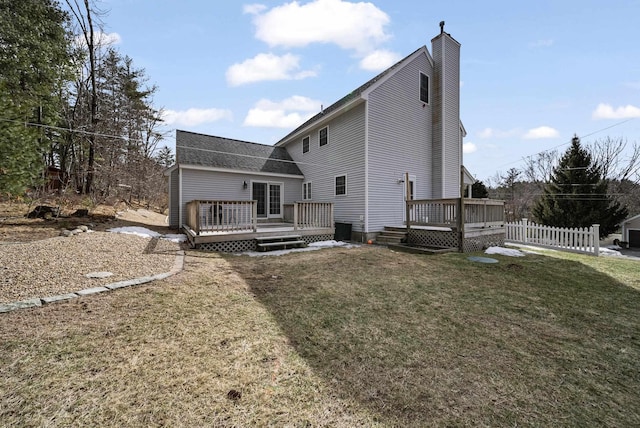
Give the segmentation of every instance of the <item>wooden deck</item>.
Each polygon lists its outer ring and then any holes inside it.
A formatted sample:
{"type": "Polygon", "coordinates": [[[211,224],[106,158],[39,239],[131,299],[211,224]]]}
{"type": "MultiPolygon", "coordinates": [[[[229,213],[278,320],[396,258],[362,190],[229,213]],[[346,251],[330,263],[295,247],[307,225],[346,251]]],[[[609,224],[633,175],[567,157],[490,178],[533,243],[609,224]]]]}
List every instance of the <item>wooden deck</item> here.
{"type": "Polygon", "coordinates": [[[268,237],[274,237],[286,235],[299,235],[303,237],[308,236],[335,235],[335,228],[331,227],[317,227],[295,228],[292,223],[258,223],[255,231],[216,231],[202,232],[199,234],[186,225],[183,229],[190,243],[193,247],[197,247],[202,244],[235,241],[240,241],[253,240],[268,237]]]}
{"type": "Polygon", "coordinates": [[[226,251],[227,249],[238,250],[255,248],[255,241],[270,237],[287,236],[296,236],[308,243],[320,240],[332,239],[335,233],[333,204],[329,203],[308,201],[298,202],[285,206],[283,217],[279,223],[272,223],[273,219],[260,218],[256,201],[206,200],[194,200],[187,203],[186,223],[182,227],[192,247],[226,251]],[[222,245],[237,241],[237,245],[222,245]]]}

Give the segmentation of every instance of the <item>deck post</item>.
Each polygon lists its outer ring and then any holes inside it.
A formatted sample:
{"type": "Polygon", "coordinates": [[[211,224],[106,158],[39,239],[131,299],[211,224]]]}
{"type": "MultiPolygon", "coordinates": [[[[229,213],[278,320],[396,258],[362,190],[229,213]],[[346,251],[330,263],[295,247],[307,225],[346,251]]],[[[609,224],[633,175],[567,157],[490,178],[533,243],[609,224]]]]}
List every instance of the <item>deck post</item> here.
{"type": "Polygon", "coordinates": [[[408,203],[411,199],[410,185],[409,178],[409,174],[407,171],[404,175],[405,188],[406,188],[405,192],[406,192],[405,203],[405,207],[406,227],[408,233],[410,229],[410,210],[409,203],[408,203]]]}
{"type": "Polygon", "coordinates": [[[195,224],[196,230],[195,229],[196,235],[200,235],[201,222],[200,215],[200,201],[198,200],[195,205],[195,214],[196,220],[195,224]]]}
{"type": "Polygon", "coordinates": [[[257,219],[258,221],[257,214],[257,201],[253,200],[255,201],[252,201],[252,220],[253,232],[257,232],[257,219]]]}
{"type": "Polygon", "coordinates": [[[298,229],[299,214],[298,213],[298,202],[294,202],[294,216],[293,221],[294,227],[294,231],[297,231],[298,229]]]}
{"type": "Polygon", "coordinates": [[[464,166],[460,165],[460,194],[458,206],[458,212],[457,221],[459,241],[459,251],[464,254],[464,242],[465,234],[464,230],[465,220],[464,192],[465,191],[464,176],[464,166]]]}

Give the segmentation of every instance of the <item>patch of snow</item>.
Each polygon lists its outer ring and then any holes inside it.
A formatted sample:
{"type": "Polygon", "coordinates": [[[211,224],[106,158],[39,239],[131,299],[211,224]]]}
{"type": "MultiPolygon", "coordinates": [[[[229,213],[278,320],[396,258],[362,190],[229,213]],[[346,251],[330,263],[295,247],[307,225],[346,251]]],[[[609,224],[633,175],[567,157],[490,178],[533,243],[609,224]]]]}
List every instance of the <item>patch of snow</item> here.
{"type": "Polygon", "coordinates": [[[482,257],[475,256],[471,256],[467,258],[467,259],[474,262],[478,262],[488,264],[498,263],[499,262],[497,259],[482,257]]]}
{"type": "Polygon", "coordinates": [[[108,232],[128,234],[133,234],[141,237],[150,238],[157,238],[169,240],[169,241],[178,243],[187,241],[186,235],[182,234],[169,234],[163,235],[159,233],[143,227],[135,226],[129,226],[125,227],[112,228],[107,230],[108,232]]]}
{"type": "Polygon", "coordinates": [[[188,237],[184,234],[166,234],[161,237],[161,239],[165,239],[176,243],[186,242],[187,238],[188,237]]]}
{"type": "Polygon", "coordinates": [[[327,241],[322,241],[309,244],[309,247],[327,248],[338,247],[351,248],[358,247],[361,245],[348,243],[341,241],[329,240],[327,241]]]}
{"type": "Polygon", "coordinates": [[[300,252],[313,251],[325,248],[340,247],[349,249],[350,248],[356,248],[361,245],[356,244],[352,244],[340,241],[331,240],[327,241],[322,241],[309,244],[309,246],[302,248],[268,251],[262,252],[252,251],[235,254],[238,255],[246,255],[251,257],[272,256],[279,256],[294,252],[300,252]]]}
{"type": "Polygon", "coordinates": [[[136,235],[142,237],[157,238],[162,235],[159,233],[143,227],[133,226],[128,226],[126,227],[120,227],[116,228],[108,229],[109,232],[117,233],[130,234],[136,235]]]}
{"type": "Polygon", "coordinates": [[[526,255],[522,252],[516,249],[507,248],[501,247],[490,247],[485,250],[486,255],[487,254],[498,254],[506,256],[515,257],[521,257],[526,255]]]}
{"type": "Polygon", "coordinates": [[[621,249],[621,247],[613,245],[608,246],[603,248],[600,248],[599,254],[602,256],[615,257],[623,257],[622,253],[617,250],[621,249]]]}

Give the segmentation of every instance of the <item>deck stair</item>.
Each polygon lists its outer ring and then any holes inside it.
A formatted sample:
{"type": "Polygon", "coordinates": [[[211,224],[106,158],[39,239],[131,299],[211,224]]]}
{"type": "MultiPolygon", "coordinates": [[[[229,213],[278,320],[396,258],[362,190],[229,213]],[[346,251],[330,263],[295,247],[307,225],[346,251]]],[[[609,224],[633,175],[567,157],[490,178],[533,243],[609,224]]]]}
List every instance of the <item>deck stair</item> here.
{"type": "Polygon", "coordinates": [[[256,246],[259,251],[268,251],[284,249],[297,248],[306,246],[305,242],[300,235],[283,235],[279,236],[267,236],[255,238],[256,240],[256,246]]]}
{"type": "Polygon", "coordinates": [[[407,233],[406,228],[400,227],[393,227],[385,226],[384,230],[377,235],[376,240],[376,244],[388,245],[393,244],[397,245],[401,243],[406,242],[407,233]]]}

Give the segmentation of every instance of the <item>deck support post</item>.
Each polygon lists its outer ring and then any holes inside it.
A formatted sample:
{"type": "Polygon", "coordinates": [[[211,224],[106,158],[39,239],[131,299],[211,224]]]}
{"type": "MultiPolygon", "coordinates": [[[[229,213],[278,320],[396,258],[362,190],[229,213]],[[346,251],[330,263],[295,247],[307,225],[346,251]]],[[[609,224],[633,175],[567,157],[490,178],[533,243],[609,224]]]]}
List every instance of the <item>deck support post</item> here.
{"type": "Polygon", "coordinates": [[[408,202],[411,200],[411,194],[410,190],[411,190],[409,179],[409,173],[405,172],[404,176],[404,180],[406,191],[405,189],[406,194],[405,201],[405,209],[406,225],[407,233],[409,232],[410,228],[410,207],[408,202]]]}
{"type": "Polygon", "coordinates": [[[457,222],[458,232],[459,250],[462,254],[464,251],[464,240],[465,234],[464,230],[465,220],[464,193],[465,189],[464,178],[464,168],[461,164],[460,169],[460,194],[458,206],[458,211],[457,222]]]}

